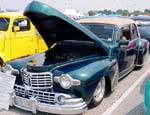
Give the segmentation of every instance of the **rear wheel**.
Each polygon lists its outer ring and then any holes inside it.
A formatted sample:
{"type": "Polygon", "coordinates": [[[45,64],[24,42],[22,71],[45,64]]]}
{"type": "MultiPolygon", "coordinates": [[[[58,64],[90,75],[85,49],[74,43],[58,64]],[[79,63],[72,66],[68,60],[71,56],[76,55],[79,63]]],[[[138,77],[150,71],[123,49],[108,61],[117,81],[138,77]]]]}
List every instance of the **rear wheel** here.
{"type": "Polygon", "coordinates": [[[100,104],[104,97],[105,93],[105,79],[106,78],[102,77],[97,86],[94,92],[93,97],[91,101],[90,105],[95,107],[96,106],[100,104]]]}
{"type": "Polygon", "coordinates": [[[138,70],[142,68],[144,63],[144,59],[143,50],[137,50],[136,61],[136,65],[135,69],[138,70]]]}

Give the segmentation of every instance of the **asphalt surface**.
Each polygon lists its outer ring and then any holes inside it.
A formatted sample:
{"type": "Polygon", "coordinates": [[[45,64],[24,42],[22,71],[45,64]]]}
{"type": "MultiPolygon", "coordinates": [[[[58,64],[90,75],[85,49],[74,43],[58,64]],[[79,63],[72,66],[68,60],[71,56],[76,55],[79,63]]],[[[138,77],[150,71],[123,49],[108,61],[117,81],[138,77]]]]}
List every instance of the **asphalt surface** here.
{"type": "MultiPolygon", "coordinates": [[[[144,106],[143,102],[144,100],[143,96],[144,96],[145,83],[147,79],[148,75],[150,75],[150,56],[148,60],[142,69],[135,69],[127,76],[120,81],[119,82],[114,92],[113,92],[109,95],[105,97],[100,105],[94,108],[89,108],[89,110],[85,113],[82,115],[144,115],[144,106]]],[[[2,111],[1,110],[0,115],[35,115],[33,113],[18,109],[14,107],[10,107],[9,111],[2,111]]],[[[52,115],[54,114],[50,114],[38,112],[37,115],[52,115]]]]}

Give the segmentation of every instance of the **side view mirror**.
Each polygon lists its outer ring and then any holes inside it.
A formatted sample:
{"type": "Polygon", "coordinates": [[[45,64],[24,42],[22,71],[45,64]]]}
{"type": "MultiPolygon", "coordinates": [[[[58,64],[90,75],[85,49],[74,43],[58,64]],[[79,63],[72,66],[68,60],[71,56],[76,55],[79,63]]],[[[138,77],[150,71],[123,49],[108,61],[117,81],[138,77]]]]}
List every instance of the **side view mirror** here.
{"type": "Polygon", "coordinates": [[[119,42],[119,46],[124,45],[128,45],[129,44],[129,40],[121,39],[119,42]]]}
{"type": "Polygon", "coordinates": [[[20,27],[18,26],[14,26],[13,31],[16,32],[20,31],[20,27]]]}

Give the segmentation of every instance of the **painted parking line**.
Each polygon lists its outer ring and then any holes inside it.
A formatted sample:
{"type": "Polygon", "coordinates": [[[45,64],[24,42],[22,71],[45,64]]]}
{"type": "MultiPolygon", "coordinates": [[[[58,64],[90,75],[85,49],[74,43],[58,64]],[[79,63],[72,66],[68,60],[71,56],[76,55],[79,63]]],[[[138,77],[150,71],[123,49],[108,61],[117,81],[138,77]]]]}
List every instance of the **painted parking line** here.
{"type": "Polygon", "coordinates": [[[138,84],[144,80],[148,75],[150,72],[150,68],[148,69],[147,70],[141,77],[140,75],[140,78],[135,81],[137,82],[134,82],[134,84],[130,86],[122,96],[108,108],[106,108],[108,109],[101,114],[103,115],[111,115],[116,108],[121,104],[132,91],[136,88],[138,84]]]}

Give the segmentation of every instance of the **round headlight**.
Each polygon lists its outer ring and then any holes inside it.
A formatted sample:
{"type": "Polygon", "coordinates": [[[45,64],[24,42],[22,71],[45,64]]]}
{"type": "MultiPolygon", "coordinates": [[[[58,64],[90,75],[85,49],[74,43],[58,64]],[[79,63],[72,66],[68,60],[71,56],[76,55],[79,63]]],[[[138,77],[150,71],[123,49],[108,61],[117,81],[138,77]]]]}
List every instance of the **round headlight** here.
{"type": "Polygon", "coordinates": [[[70,76],[66,74],[65,74],[61,76],[60,79],[60,83],[61,87],[63,87],[65,89],[69,89],[72,85],[72,81],[70,76]]]}

